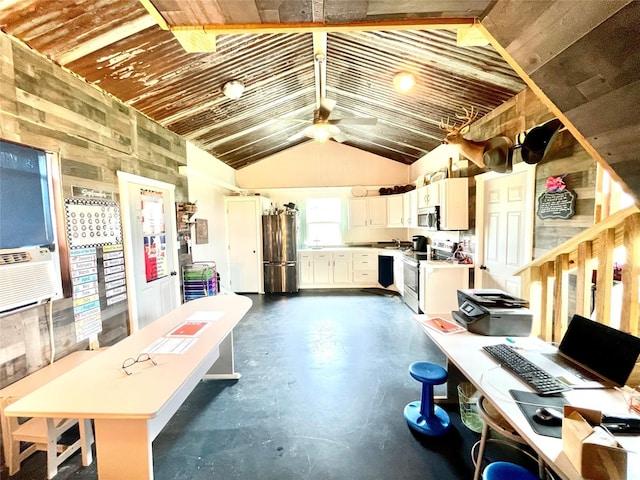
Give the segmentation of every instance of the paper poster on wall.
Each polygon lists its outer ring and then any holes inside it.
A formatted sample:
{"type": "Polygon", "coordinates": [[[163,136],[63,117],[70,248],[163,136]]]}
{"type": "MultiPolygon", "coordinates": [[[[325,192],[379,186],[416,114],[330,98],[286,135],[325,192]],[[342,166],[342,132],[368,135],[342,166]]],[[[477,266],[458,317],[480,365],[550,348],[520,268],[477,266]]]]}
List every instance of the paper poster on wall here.
{"type": "Polygon", "coordinates": [[[164,212],[163,203],[163,196],[162,192],[140,189],[140,196],[142,216],[142,229],[144,235],[152,235],[165,234],[164,212]]]}
{"type": "Polygon", "coordinates": [[[142,216],[142,225],[144,248],[145,274],[147,283],[163,277],[167,276],[168,271],[166,249],[166,235],[164,219],[163,194],[162,192],[140,189],[140,197],[142,216]]]}
{"type": "Polygon", "coordinates": [[[111,201],[74,198],[66,198],[65,203],[67,233],[70,249],[77,248],[92,247],[122,243],[122,236],[119,203],[111,201]]]}
{"type": "Polygon", "coordinates": [[[102,331],[102,325],[99,295],[98,272],[96,247],[76,249],[70,251],[70,265],[73,296],[73,311],[77,342],[83,340],[102,331]]]}
{"type": "Polygon", "coordinates": [[[107,246],[103,247],[102,262],[105,286],[106,306],[110,306],[127,299],[124,257],[123,245],[117,245],[107,246]]]}
{"type": "Polygon", "coordinates": [[[167,276],[167,272],[168,268],[167,264],[166,245],[166,235],[144,235],[144,251],[145,267],[146,281],[149,282],[167,276]]]}

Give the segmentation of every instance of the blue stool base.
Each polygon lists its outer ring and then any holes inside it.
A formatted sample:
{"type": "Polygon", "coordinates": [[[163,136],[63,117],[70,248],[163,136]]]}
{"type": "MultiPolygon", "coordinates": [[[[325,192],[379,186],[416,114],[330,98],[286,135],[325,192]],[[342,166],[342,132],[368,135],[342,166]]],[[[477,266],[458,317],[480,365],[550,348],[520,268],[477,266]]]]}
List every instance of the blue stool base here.
{"type": "Polygon", "coordinates": [[[434,436],[438,436],[443,434],[448,431],[451,425],[448,413],[438,405],[434,405],[434,415],[431,417],[423,417],[420,411],[421,401],[415,401],[408,404],[404,410],[404,416],[410,428],[425,435],[434,436]]]}

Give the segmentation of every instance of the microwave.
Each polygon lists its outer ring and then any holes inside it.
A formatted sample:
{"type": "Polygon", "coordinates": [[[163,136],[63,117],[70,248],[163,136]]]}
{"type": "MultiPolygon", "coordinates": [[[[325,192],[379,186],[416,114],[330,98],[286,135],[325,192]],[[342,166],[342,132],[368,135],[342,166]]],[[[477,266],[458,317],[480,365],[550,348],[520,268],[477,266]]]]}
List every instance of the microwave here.
{"type": "Polygon", "coordinates": [[[440,206],[433,206],[425,209],[418,214],[418,226],[431,230],[440,230],[440,206]]]}

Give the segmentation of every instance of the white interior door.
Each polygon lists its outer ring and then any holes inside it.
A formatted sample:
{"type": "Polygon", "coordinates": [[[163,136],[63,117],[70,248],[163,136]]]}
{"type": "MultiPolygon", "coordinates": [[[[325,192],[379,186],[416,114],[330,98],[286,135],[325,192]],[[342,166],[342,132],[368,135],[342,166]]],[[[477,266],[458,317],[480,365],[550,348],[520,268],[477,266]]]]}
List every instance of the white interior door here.
{"type": "Polygon", "coordinates": [[[180,292],[178,271],[177,238],[175,222],[175,201],[174,186],[169,184],[118,172],[120,187],[120,194],[123,216],[127,273],[129,288],[130,326],[133,333],[176,308],[180,302],[180,292]]]}
{"type": "Polygon", "coordinates": [[[535,179],[535,170],[528,165],[509,175],[488,174],[476,176],[477,210],[478,251],[479,255],[475,275],[475,288],[497,288],[518,297],[521,295],[520,286],[520,277],[512,274],[521,266],[531,261],[532,254],[533,202],[535,179]]]}
{"type": "Polygon", "coordinates": [[[257,205],[255,201],[240,200],[236,201],[229,200],[227,204],[229,265],[230,269],[230,284],[233,292],[260,292],[262,269],[261,260],[262,256],[260,239],[262,232],[258,228],[261,224],[261,214],[258,222],[257,205]]]}

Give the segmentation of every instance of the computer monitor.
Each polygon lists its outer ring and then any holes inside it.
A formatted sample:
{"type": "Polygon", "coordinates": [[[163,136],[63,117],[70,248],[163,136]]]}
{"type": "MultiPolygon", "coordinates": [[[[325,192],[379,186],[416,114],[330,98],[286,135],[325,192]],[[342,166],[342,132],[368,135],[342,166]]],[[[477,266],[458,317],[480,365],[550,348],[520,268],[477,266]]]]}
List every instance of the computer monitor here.
{"type": "Polygon", "coordinates": [[[640,338],[578,315],[573,315],[566,332],[558,348],[561,353],[618,385],[624,385],[637,363],[640,352],[640,338]]]}

